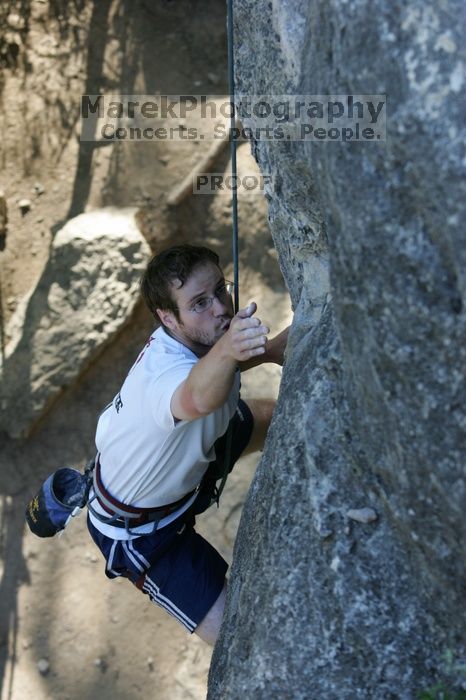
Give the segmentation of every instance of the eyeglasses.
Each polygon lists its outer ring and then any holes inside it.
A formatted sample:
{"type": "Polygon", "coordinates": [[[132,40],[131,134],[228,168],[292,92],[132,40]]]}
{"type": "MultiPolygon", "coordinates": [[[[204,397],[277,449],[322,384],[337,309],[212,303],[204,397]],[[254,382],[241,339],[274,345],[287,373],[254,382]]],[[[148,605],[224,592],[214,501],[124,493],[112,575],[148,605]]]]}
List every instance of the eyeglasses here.
{"type": "MultiPolygon", "coordinates": [[[[212,307],[214,299],[217,298],[222,303],[223,303],[230,299],[234,289],[234,283],[226,280],[216,287],[214,296],[206,296],[199,298],[196,302],[185,310],[199,314],[200,314],[206,311],[212,307]]],[[[179,310],[179,307],[174,307],[179,310]]]]}

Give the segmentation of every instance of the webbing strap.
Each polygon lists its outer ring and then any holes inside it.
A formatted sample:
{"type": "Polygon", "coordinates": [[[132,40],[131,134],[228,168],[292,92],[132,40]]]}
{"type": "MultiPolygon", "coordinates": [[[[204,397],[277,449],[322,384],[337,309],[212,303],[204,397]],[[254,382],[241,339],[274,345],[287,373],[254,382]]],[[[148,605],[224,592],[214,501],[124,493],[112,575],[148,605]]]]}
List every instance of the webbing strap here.
{"type": "Polygon", "coordinates": [[[135,507],[121,502],[112,495],[105,487],[101,478],[99,457],[97,455],[93,476],[93,485],[97,500],[104,510],[108,512],[112,518],[117,517],[127,520],[139,521],[141,524],[165,517],[179,509],[183,504],[187,502],[194,493],[194,490],[175,502],[164,506],[147,508],[141,507],[135,507]]]}

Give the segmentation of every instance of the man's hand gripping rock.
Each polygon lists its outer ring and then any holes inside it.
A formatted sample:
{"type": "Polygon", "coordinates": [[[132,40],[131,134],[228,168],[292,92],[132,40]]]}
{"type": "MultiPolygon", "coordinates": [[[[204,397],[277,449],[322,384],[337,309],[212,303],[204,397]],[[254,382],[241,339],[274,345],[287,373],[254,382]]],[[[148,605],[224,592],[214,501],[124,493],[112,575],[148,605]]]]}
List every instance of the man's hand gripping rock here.
{"type": "Polygon", "coordinates": [[[246,308],[240,309],[232,319],[228,330],[219,342],[223,344],[223,350],[239,363],[245,362],[266,353],[267,336],[270,331],[270,329],[262,323],[260,319],[253,316],[258,307],[255,302],[251,302],[246,308]]]}

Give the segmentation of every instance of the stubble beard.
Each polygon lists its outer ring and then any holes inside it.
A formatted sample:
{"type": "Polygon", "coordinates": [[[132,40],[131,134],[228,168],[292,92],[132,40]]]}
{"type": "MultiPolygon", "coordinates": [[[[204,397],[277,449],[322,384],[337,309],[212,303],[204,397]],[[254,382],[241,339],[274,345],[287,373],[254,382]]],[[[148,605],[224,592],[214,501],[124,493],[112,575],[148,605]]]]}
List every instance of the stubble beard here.
{"type": "Polygon", "coordinates": [[[190,329],[188,332],[185,327],[184,331],[187,337],[193,342],[208,348],[210,348],[225,334],[227,329],[224,330],[220,329],[216,332],[211,332],[202,330],[190,329]]]}
{"type": "MultiPolygon", "coordinates": [[[[229,326],[224,329],[220,328],[216,331],[210,331],[194,328],[188,328],[181,322],[180,324],[183,329],[184,334],[191,342],[204,348],[209,349],[227,332],[229,326]]],[[[230,322],[232,317],[227,316],[221,321],[221,325],[224,325],[227,321],[230,322]]]]}

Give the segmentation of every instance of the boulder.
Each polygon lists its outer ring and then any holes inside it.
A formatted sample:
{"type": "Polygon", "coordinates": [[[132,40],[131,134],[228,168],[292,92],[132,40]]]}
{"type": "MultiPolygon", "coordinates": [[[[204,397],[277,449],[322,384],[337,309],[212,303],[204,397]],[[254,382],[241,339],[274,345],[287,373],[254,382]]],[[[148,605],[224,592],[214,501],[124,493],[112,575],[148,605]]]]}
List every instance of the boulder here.
{"type": "Polygon", "coordinates": [[[149,247],[135,224],[135,210],[102,209],[80,215],[66,223],[54,238],[48,262],[37,284],[20,304],[6,329],[6,336],[10,338],[6,346],[1,369],[0,412],[0,428],[14,438],[25,435],[33,424],[49,407],[63,389],[74,383],[82,372],[112,339],[130,318],[138,299],[138,284],[140,276],[150,254],[149,247]]]}
{"type": "MultiPolygon", "coordinates": [[[[262,171],[271,175],[269,219],[282,270],[292,298],[295,314],[277,407],[264,453],[245,505],[236,542],[225,617],[210,669],[208,700],[291,698],[295,700],[411,700],[438,682],[450,694],[464,682],[454,665],[466,659],[465,591],[466,491],[466,313],[466,221],[464,107],[466,5],[456,0],[402,3],[385,0],[355,2],[236,0],[235,5],[236,90],[245,95],[387,94],[388,98],[387,141],[356,143],[252,140],[251,146],[262,171]],[[329,295],[324,295],[316,281],[329,275],[329,295]]],[[[257,128],[260,119],[253,115],[242,124],[257,128]]]]}

